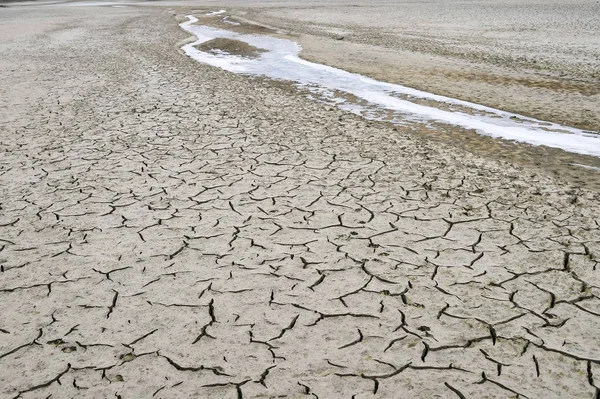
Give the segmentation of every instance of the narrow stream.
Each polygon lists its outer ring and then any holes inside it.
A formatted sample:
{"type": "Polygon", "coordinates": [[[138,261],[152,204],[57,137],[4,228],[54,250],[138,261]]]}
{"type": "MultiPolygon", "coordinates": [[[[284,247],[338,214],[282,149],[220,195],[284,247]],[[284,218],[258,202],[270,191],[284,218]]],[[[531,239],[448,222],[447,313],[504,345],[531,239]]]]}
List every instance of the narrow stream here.
{"type": "Polygon", "coordinates": [[[532,144],[558,148],[571,152],[600,157],[600,134],[531,118],[468,102],[437,95],[394,84],[379,81],[357,74],[304,60],[299,57],[301,47],[293,41],[268,36],[245,34],[195,24],[199,19],[188,15],[188,21],[181,23],[180,27],[198,37],[195,42],[184,45],[182,49],[187,55],[198,61],[235,73],[294,82],[298,86],[309,91],[314,99],[327,102],[370,119],[391,121],[396,124],[405,124],[413,122],[439,122],[474,130],[483,135],[532,144]],[[241,41],[265,51],[252,58],[235,55],[224,52],[204,52],[197,49],[198,45],[217,38],[223,38],[241,41]]]}

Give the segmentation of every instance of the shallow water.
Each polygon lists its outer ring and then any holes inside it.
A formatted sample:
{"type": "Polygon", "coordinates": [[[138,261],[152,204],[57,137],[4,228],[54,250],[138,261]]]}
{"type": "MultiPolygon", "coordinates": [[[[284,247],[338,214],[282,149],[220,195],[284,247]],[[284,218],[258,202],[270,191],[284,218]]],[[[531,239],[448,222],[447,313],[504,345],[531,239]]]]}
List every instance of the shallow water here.
{"type": "Polygon", "coordinates": [[[185,30],[195,35],[197,40],[182,47],[186,54],[196,60],[234,73],[290,81],[311,92],[314,99],[327,102],[371,119],[387,120],[397,124],[406,124],[414,121],[425,122],[439,122],[474,130],[487,136],[558,148],[571,152],[600,157],[600,137],[597,133],[546,122],[468,102],[437,95],[394,84],[383,82],[328,66],[307,61],[299,58],[300,46],[293,41],[266,36],[245,34],[194,24],[198,19],[188,15],[188,21],[179,25],[185,30]],[[241,41],[267,51],[252,59],[225,53],[214,54],[200,51],[194,46],[216,38],[226,38],[241,41]],[[423,105],[423,100],[438,106],[423,105]]]}

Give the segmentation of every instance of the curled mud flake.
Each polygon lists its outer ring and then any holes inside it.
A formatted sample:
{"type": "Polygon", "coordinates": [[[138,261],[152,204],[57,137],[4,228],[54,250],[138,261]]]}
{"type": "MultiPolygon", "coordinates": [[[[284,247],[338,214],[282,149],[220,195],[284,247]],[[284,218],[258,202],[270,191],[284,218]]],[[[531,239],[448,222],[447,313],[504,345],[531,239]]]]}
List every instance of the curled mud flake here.
{"type": "Polygon", "coordinates": [[[76,346],[67,346],[62,349],[62,352],[66,353],[70,353],[78,351],[76,346]]]}
{"type": "Polygon", "coordinates": [[[124,362],[129,362],[134,360],[137,356],[133,353],[127,353],[119,356],[119,359],[124,362]]]}

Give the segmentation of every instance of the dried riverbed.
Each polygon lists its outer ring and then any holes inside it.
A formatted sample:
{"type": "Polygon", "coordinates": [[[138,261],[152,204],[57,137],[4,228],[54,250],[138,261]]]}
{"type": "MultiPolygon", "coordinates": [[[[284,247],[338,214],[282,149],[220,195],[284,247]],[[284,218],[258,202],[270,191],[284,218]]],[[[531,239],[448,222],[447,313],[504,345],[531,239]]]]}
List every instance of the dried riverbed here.
{"type": "Polygon", "coordinates": [[[240,76],[197,63],[178,51],[188,36],[174,18],[192,11],[171,6],[80,7],[36,6],[3,8],[0,14],[0,99],[0,201],[0,398],[134,398],[373,397],[594,397],[600,365],[599,310],[600,199],[598,193],[554,178],[539,170],[483,157],[413,133],[410,128],[374,122],[307,99],[291,88],[240,76]]]}

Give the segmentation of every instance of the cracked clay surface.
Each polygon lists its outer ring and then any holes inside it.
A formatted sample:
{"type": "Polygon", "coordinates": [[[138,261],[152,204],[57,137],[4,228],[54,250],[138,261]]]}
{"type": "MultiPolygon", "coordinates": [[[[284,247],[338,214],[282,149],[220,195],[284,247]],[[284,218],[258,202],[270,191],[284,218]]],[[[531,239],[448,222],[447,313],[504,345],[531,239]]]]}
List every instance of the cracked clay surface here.
{"type": "Polygon", "coordinates": [[[179,53],[175,44],[186,37],[171,14],[159,8],[109,8],[84,9],[54,7],[2,10],[0,119],[0,398],[515,398],[594,398],[600,385],[600,240],[599,199],[597,193],[566,186],[538,173],[457,150],[311,102],[285,90],[198,64],[179,53]]]}

